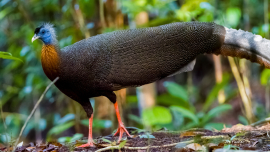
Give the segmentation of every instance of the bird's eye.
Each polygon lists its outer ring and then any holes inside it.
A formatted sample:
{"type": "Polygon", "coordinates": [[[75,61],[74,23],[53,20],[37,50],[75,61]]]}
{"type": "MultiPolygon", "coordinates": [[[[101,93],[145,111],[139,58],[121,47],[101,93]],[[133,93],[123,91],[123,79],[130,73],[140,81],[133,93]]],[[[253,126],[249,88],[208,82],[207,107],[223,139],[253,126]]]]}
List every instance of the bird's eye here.
{"type": "Polygon", "coordinates": [[[42,31],[42,34],[46,33],[44,32],[46,31],[42,31]]]}

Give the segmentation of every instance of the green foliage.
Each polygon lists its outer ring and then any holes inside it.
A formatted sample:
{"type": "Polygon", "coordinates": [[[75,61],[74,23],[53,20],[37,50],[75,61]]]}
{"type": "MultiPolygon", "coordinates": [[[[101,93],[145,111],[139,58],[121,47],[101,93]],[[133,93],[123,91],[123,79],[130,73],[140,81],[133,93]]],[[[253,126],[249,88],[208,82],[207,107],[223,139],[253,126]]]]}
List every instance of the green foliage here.
{"type": "Polygon", "coordinates": [[[112,142],[110,140],[103,138],[100,139],[103,141],[111,144],[112,142]]]}
{"type": "Polygon", "coordinates": [[[231,7],[227,9],[226,12],[226,18],[228,25],[229,25],[233,28],[236,28],[240,21],[241,16],[241,12],[240,8],[236,7],[231,7]]]}
{"type": "MultiPolygon", "coordinates": [[[[183,100],[183,99],[176,96],[175,96],[168,94],[161,94],[163,95],[159,95],[157,98],[157,100],[158,104],[166,106],[174,105],[178,105],[183,107],[187,109],[188,109],[192,108],[190,107],[190,103],[186,101],[189,101],[187,100],[183,100]]],[[[179,94],[181,94],[180,92],[179,94]]]]}
{"type": "Polygon", "coordinates": [[[172,106],[169,108],[173,111],[177,111],[180,112],[183,116],[184,117],[189,119],[190,120],[185,127],[183,126],[184,129],[187,129],[193,127],[203,127],[207,129],[211,129],[216,128],[214,129],[220,130],[223,128],[224,124],[220,123],[210,123],[213,119],[217,117],[222,113],[232,109],[233,108],[229,105],[227,105],[223,104],[225,105],[220,105],[212,109],[207,113],[205,114],[202,112],[194,113],[181,107],[172,106]]]}
{"type": "Polygon", "coordinates": [[[128,118],[131,120],[132,120],[137,123],[141,125],[143,125],[143,123],[140,117],[137,116],[132,114],[128,114],[128,118]]]}
{"type": "Polygon", "coordinates": [[[218,95],[219,91],[225,87],[227,85],[228,85],[230,78],[231,77],[227,74],[224,74],[223,77],[223,79],[221,83],[217,84],[216,84],[207,97],[206,101],[205,102],[203,107],[203,111],[207,111],[209,108],[213,103],[218,95]]]}
{"type": "Polygon", "coordinates": [[[167,89],[170,96],[177,97],[177,99],[173,102],[169,102],[171,103],[170,107],[169,107],[173,115],[179,115],[175,117],[175,121],[179,120],[183,123],[178,124],[178,127],[185,129],[187,129],[193,127],[202,127],[210,129],[214,128],[220,130],[223,128],[224,124],[218,123],[212,123],[211,121],[222,113],[232,109],[231,105],[225,104],[219,105],[214,108],[210,110],[209,109],[211,105],[213,105],[214,102],[218,94],[219,90],[224,89],[224,87],[228,85],[230,78],[228,74],[224,74],[222,83],[216,84],[210,92],[210,93],[207,97],[206,101],[203,106],[203,111],[199,112],[198,113],[195,109],[197,108],[193,105],[189,103],[187,99],[188,95],[187,91],[185,91],[184,87],[177,84],[173,82],[168,82],[164,83],[164,85],[167,89]],[[187,103],[190,105],[188,106],[179,104],[175,105],[172,103],[177,103],[177,101],[180,103],[187,103]],[[189,120],[182,121],[181,117],[187,118],[189,120]],[[185,121],[187,121],[186,125],[184,126],[185,121]],[[185,99],[187,100],[183,100],[183,96],[185,99]],[[207,113],[205,112],[208,111],[207,113]]]}
{"type": "Polygon", "coordinates": [[[230,144],[226,144],[228,145],[224,145],[223,149],[226,150],[231,150],[229,149],[238,150],[240,149],[240,147],[230,144]]]}
{"type": "MultiPolygon", "coordinates": [[[[206,2],[208,1],[206,0],[194,0],[192,1],[186,1],[186,2],[180,9],[176,11],[176,15],[179,20],[181,21],[185,21],[185,22],[194,20],[196,17],[203,13],[205,9],[200,6],[201,3],[206,2]]],[[[210,18],[212,18],[211,16],[210,18]]],[[[202,17],[201,19],[203,19],[202,17]]]]}
{"type": "Polygon", "coordinates": [[[132,97],[132,95],[128,95],[126,98],[126,101],[129,103],[134,103],[138,102],[137,96],[133,95],[132,97]]]}
{"type": "Polygon", "coordinates": [[[249,125],[249,124],[248,120],[244,117],[240,115],[239,114],[238,119],[241,123],[241,124],[245,125],[249,125]]]}
{"type": "Polygon", "coordinates": [[[13,57],[11,53],[5,52],[0,51],[0,58],[7,59],[14,60],[22,62],[22,60],[18,58],[14,57],[13,57]]]}
{"type": "Polygon", "coordinates": [[[232,109],[232,106],[227,104],[222,104],[224,105],[220,105],[212,109],[203,117],[202,122],[203,123],[209,122],[210,120],[218,116],[222,113],[232,109]]]}
{"type": "Polygon", "coordinates": [[[262,73],[261,74],[261,78],[260,78],[262,86],[263,85],[268,85],[270,80],[269,78],[270,76],[270,70],[268,69],[264,69],[262,73]]]}
{"type": "Polygon", "coordinates": [[[119,144],[119,149],[123,148],[125,145],[127,141],[127,140],[123,141],[119,144]]]}
{"type": "Polygon", "coordinates": [[[39,122],[34,121],[36,120],[30,120],[27,125],[23,133],[24,136],[27,136],[32,129],[36,129],[37,127],[40,131],[44,131],[46,129],[47,125],[47,121],[44,119],[42,117],[39,121],[39,122]]]}
{"type": "Polygon", "coordinates": [[[152,12],[154,11],[158,11],[162,18],[167,12],[177,9],[177,5],[173,2],[176,0],[168,0],[164,1],[158,0],[127,0],[125,1],[121,1],[122,3],[122,12],[125,13],[129,14],[134,19],[137,14],[143,11],[148,11],[152,12]]]}
{"type": "MultiPolygon", "coordinates": [[[[212,129],[214,128],[220,130],[223,128],[224,124],[220,123],[215,123],[211,121],[222,113],[226,112],[232,109],[232,106],[227,104],[222,104],[210,109],[217,97],[219,90],[224,89],[228,85],[230,78],[229,74],[224,74],[223,79],[221,83],[215,85],[207,97],[206,101],[203,106],[203,111],[197,111],[195,106],[190,102],[189,102],[187,89],[184,87],[174,82],[165,82],[164,85],[167,88],[168,94],[164,94],[157,97],[158,103],[164,105],[168,106],[168,108],[157,106],[147,109],[143,111],[142,116],[143,123],[149,126],[156,128],[164,126],[168,127],[170,129],[177,129],[175,130],[183,129],[187,129],[193,127],[203,127],[208,129],[212,129]]],[[[142,121],[138,118],[133,115],[128,117],[139,123],[142,121]]],[[[228,90],[228,94],[231,94],[232,90],[228,90]]]]}
{"type": "Polygon", "coordinates": [[[51,140],[53,135],[58,135],[63,132],[72,127],[73,125],[74,127],[74,122],[69,122],[61,124],[60,124],[56,126],[55,125],[52,129],[51,128],[47,134],[47,140],[51,140]]]}
{"type": "Polygon", "coordinates": [[[205,129],[214,130],[212,129],[221,130],[224,128],[224,123],[206,123],[204,126],[205,129]]]}
{"type": "Polygon", "coordinates": [[[68,143],[73,142],[82,138],[83,136],[83,134],[77,133],[75,134],[71,137],[62,137],[58,138],[58,142],[63,143],[68,143]]]}
{"type": "Polygon", "coordinates": [[[142,119],[144,124],[151,126],[160,124],[164,124],[171,123],[172,119],[172,118],[171,114],[167,108],[159,106],[155,106],[155,107],[147,109],[145,109],[142,113],[142,119]]]}
{"type": "Polygon", "coordinates": [[[178,106],[172,106],[169,108],[173,111],[177,111],[181,113],[182,113],[183,116],[190,119],[196,124],[200,123],[199,122],[199,120],[197,116],[192,112],[182,107],[178,106]]]}
{"type": "Polygon", "coordinates": [[[187,90],[181,86],[176,84],[177,83],[169,82],[165,82],[164,85],[167,89],[167,90],[171,95],[179,98],[182,99],[183,102],[187,102],[188,104],[188,97],[187,90]]]}

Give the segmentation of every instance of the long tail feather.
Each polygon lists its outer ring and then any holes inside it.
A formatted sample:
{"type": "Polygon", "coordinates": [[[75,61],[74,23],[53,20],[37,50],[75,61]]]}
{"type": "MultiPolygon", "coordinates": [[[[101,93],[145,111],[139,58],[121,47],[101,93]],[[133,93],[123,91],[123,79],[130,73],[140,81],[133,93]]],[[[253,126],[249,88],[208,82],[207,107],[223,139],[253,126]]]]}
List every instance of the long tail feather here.
{"type": "Polygon", "coordinates": [[[255,35],[249,32],[248,32],[241,30],[230,29],[226,28],[226,33],[224,42],[220,50],[214,53],[217,54],[221,54],[226,56],[230,56],[248,59],[249,60],[253,62],[256,62],[268,68],[270,68],[270,40],[263,38],[259,35],[255,35]]]}

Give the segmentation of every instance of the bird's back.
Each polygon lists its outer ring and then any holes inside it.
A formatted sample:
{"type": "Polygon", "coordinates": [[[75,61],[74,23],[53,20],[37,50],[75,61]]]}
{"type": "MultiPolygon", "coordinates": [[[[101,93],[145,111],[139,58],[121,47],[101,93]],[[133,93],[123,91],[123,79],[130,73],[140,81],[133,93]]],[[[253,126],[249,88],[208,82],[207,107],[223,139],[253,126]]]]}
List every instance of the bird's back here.
{"type": "Polygon", "coordinates": [[[195,59],[197,55],[204,53],[211,53],[217,49],[222,45],[225,34],[225,28],[214,23],[205,23],[191,22],[189,23],[175,23],[164,25],[157,27],[138,29],[132,30],[120,31],[105,35],[103,36],[108,38],[110,42],[110,49],[112,56],[110,74],[106,77],[113,84],[115,89],[132,86],[138,86],[156,81],[157,80],[166,77],[175,73],[195,59]]]}
{"type": "Polygon", "coordinates": [[[174,23],[156,27],[118,31],[110,33],[98,35],[85,40],[80,41],[72,45],[62,49],[62,53],[64,57],[62,73],[65,73],[65,78],[74,84],[84,89],[105,90],[110,90],[112,91],[131,86],[138,86],[153,82],[172,74],[178,71],[192,61],[199,54],[212,52],[221,47],[225,33],[224,27],[211,23],[205,23],[191,22],[189,23],[174,23]],[[68,72],[70,76],[66,76],[68,72]]]}

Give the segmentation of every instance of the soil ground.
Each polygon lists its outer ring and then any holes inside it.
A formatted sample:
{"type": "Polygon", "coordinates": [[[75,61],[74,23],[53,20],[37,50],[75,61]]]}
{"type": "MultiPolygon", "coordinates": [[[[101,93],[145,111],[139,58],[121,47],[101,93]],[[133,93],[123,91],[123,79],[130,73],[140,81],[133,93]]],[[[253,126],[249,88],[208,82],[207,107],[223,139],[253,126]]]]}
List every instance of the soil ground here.
{"type": "MultiPolygon", "coordinates": [[[[194,151],[202,150],[203,151],[214,151],[218,149],[250,150],[270,151],[270,124],[267,124],[259,127],[244,126],[242,125],[236,125],[231,128],[225,128],[221,131],[213,131],[202,129],[193,129],[186,131],[180,132],[168,131],[164,129],[151,133],[133,128],[128,129],[131,134],[132,134],[133,138],[126,137],[124,133],[123,139],[119,145],[116,141],[118,140],[118,136],[113,137],[112,135],[107,136],[99,137],[95,139],[96,144],[94,145],[97,147],[85,148],[75,148],[87,140],[82,140],[71,143],[61,144],[57,142],[52,142],[41,144],[31,143],[27,145],[22,146],[16,149],[16,152],[65,152],[70,151],[83,152],[100,151],[109,152],[113,151],[116,152],[120,151],[125,152],[168,152],[175,151],[179,152],[194,151]]],[[[1,147],[0,145],[0,150],[5,152],[13,148],[1,147]]]]}

